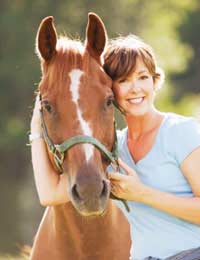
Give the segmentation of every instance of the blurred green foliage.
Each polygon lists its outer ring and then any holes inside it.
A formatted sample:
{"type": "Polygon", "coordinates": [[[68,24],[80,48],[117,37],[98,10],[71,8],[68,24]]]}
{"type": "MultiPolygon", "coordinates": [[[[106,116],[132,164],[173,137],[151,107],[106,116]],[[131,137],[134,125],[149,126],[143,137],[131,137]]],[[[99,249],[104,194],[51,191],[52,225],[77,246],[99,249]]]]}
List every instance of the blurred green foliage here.
{"type": "Polygon", "coordinates": [[[91,11],[96,12],[101,17],[105,24],[110,38],[131,33],[141,37],[153,47],[157,55],[158,63],[166,72],[166,84],[157,96],[156,104],[161,110],[176,112],[187,115],[197,115],[200,96],[200,35],[199,31],[200,25],[200,1],[196,0],[165,0],[161,1],[157,0],[97,0],[93,1],[89,0],[57,0],[42,1],[38,0],[0,0],[0,30],[1,34],[0,47],[0,109],[1,113],[0,124],[0,154],[1,158],[0,169],[0,188],[2,196],[0,198],[1,207],[0,236],[0,253],[13,253],[17,251],[17,244],[31,244],[34,233],[39,223],[42,213],[34,186],[30,161],[30,151],[26,145],[29,126],[34,97],[34,92],[40,79],[40,67],[38,59],[34,52],[35,36],[41,19],[49,15],[53,15],[58,32],[74,36],[78,35],[84,40],[85,30],[87,22],[87,13],[91,11]]]}
{"type": "Polygon", "coordinates": [[[12,256],[4,255],[2,256],[0,256],[0,260],[25,260],[25,258],[19,257],[15,256],[17,257],[12,256]]]}

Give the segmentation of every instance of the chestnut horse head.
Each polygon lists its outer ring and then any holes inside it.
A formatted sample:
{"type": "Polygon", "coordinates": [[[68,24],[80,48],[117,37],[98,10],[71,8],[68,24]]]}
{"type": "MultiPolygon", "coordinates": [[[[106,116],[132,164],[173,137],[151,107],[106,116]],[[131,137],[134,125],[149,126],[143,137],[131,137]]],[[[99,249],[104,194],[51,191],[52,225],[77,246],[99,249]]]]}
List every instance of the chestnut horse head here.
{"type": "MultiPolygon", "coordinates": [[[[112,105],[113,97],[111,80],[102,69],[101,56],[105,46],[107,37],[103,23],[97,15],[90,13],[88,17],[88,23],[86,31],[86,39],[85,44],[63,37],[58,39],[55,27],[54,28],[53,17],[47,17],[42,21],[38,30],[37,39],[37,52],[41,60],[42,73],[42,77],[39,88],[41,99],[42,120],[49,139],[54,144],[63,144],[66,140],[71,139],[76,136],[83,136],[95,138],[96,141],[103,145],[111,152],[113,148],[115,132],[114,130],[113,117],[114,110],[112,105]]],[[[106,177],[106,168],[109,163],[108,156],[89,141],[78,141],[68,149],[64,150],[62,164],[62,174],[68,175],[68,186],[65,191],[69,193],[71,202],[81,215],[88,216],[101,215],[106,208],[110,193],[110,187],[106,177]]],[[[47,149],[53,165],[57,170],[48,144],[47,149]]]]}

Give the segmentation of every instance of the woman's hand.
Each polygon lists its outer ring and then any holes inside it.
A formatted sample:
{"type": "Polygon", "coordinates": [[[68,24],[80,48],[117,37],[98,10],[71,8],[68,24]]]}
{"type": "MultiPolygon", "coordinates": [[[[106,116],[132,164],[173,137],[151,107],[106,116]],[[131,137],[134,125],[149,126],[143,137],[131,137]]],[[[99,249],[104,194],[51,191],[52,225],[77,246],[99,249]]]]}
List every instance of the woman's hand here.
{"type": "Polygon", "coordinates": [[[35,101],[35,104],[32,117],[31,122],[31,133],[34,134],[41,134],[41,126],[40,111],[40,106],[41,108],[40,102],[38,94],[35,101]]]}
{"type": "Polygon", "coordinates": [[[143,185],[138,176],[135,170],[131,168],[120,159],[118,159],[119,166],[125,170],[126,175],[121,174],[117,172],[113,172],[109,173],[109,179],[111,183],[111,192],[116,196],[122,199],[135,201],[139,202],[142,201],[142,196],[144,192],[145,185],[143,185]]]}

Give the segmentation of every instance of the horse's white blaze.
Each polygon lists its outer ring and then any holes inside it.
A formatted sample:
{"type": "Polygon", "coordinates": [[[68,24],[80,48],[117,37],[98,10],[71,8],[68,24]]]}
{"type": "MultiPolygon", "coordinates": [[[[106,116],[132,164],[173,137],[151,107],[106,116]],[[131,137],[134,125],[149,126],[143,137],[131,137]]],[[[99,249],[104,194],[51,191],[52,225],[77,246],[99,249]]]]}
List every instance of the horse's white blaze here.
{"type": "MultiPolygon", "coordinates": [[[[80,79],[84,72],[78,69],[73,69],[69,74],[71,80],[70,89],[70,90],[72,94],[72,99],[75,104],[76,104],[78,120],[79,120],[83,133],[84,134],[90,136],[92,136],[92,131],[90,127],[89,126],[88,122],[85,121],[82,115],[81,109],[80,108],[78,104],[79,96],[79,91],[80,79]]],[[[93,154],[94,147],[92,145],[88,144],[84,144],[83,146],[85,151],[86,159],[88,161],[89,161],[93,154]]]]}

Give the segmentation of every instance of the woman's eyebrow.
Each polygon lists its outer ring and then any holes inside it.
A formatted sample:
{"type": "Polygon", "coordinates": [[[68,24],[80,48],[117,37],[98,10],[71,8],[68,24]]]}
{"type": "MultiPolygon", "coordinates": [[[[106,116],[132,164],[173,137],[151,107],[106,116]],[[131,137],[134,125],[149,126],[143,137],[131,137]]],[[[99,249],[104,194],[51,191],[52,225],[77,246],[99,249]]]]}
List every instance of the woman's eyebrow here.
{"type": "Polygon", "coordinates": [[[136,71],[137,74],[148,73],[148,70],[147,70],[143,69],[145,70],[136,71]]]}

